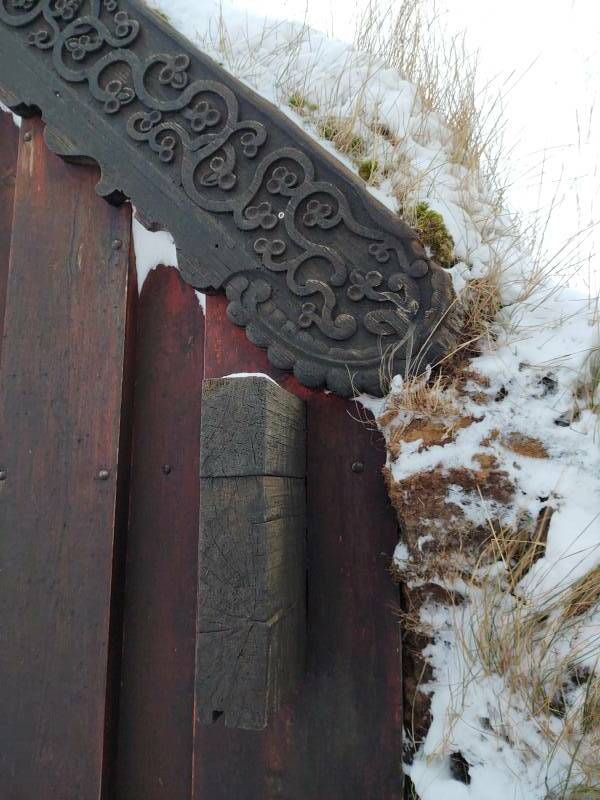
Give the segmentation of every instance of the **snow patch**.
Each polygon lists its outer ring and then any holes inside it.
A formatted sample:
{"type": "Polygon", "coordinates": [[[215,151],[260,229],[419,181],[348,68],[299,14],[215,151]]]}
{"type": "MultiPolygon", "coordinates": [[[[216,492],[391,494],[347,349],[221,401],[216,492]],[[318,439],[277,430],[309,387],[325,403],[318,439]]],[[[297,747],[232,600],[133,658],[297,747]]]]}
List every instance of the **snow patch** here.
{"type": "Polygon", "coordinates": [[[410,558],[408,549],[403,542],[398,542],[395,549],[393,556],[393,561],[396,567],[400,569],[405,569],[409,562],[410,558]]]}
{"type": "Polygon", "coordinates": [[[148,231],[138,219],[134,216],[132,223],[132,228],[138,284],[138,290],[141,294],[144,283],[150,271],[161,265],[178,268],[177,253],[173,237],[167,231],[148,231]]]}
{"type": "Polygon", "coordinates": [[[6,106],[0,101],[0,111],[10,114],[12,118],[15,125],[19,128],[21,127],[21,118],[15,114],[6,106]]]}
{"type": "Polygon", "coordinates": [[[224,378],[238,378],[259,377],[264,378],[274,384],[278,385],[276,381],[273,378],[266,374],[257,372],[253,373],[245,373],[235,373],[224,376],[224,378]]]}

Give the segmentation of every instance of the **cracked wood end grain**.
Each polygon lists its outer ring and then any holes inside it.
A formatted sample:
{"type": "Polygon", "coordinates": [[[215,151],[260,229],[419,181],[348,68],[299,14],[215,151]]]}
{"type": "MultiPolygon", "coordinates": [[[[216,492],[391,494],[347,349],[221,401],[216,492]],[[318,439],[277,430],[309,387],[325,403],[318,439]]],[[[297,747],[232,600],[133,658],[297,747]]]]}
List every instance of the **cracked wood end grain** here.
{"type": "Polygon", "coordinates": [[[201,445],[201,477],[216,477],[252,475],[274,475],[305,478],[305,448],[306,428],[304,402],[265,377],[250,376],[204,380],[201,445]]]}

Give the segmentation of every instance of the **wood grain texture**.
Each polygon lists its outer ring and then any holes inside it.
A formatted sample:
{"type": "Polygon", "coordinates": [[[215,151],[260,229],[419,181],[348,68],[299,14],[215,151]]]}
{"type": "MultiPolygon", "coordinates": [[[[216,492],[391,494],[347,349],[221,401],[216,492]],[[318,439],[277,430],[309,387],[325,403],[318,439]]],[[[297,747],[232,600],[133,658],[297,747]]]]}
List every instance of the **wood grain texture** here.
{"type": "Polygon", "coordinates": [[[379,435],[358,420],[360,412],[353,404],[333,396],[307,390],[281,372],[269,368],[265,355],[251,346],[239,332],[227,327],[225,302],[220,297],[208,297],[205,372],[208,378],[241,371],[266,372],[307,402],[307,503],[308,513],[307,558],[308,565],[307,672],[296,696],[283,706],[264,732],[237,731],[218,724],[208,727],[196,723],[194,745],[194,800],[345,800],[357,798],[373,800],[399,800],[402,796],[402,699],[398,592],[388,572],[389,564],[398,537],[396,523],[380,473],[386,455],[379,435]],[[354,472],[351,465],[361,463],[364,471],[354,472]]]}
{"type": "Polygon", "coordinates": [[[119,800],[184,800],[190,797],[191,786],[198,537],[200,416],[203,372],[204,319],[195,293],[174,268],[160,267],[150,273],[144,284],[139,304],[130,513],[127,556],[122,677],[116,795],[119,800]]]}
{"type": "Polygon", "coordinates": [[[98,172],[90,168],[73,169],[45,149],[41,122],[37,118],[22,123],[7,297],[0,402],[0,459],[5,478],[0,484],[0,617],[2,628],[0,664],[0,796],[16,800],[44,797],[77,800],[100,797],[106,789],[112,699],[107,678],[111,656],[111,600],[120,502],[123,404],[128,318],[134,302],[135,283],[128,279],[130,212],[99,202],[94,193],[98,172]]]}
{"type": "Polygon", "coordinates": [[[264,377],[247,377],[205,381],[203,394],[201,456],[202,473],[199,560],[198,625],[196,668],[196,715],[204,723],[212,723],[222,714],[226,726],[251,730],[263,729],[282,703],[296,688],[305,666],[305,543],[306,521],[305,492],[305,410],[303,402],[264,377]]]}
{"type": "Polygon", "coordinates": [[[294,689],[304,669],[305,609],[305,488],[303,480],[272,477],[249,476],[241,478],[203,479],[201,489],[202,494],[199,559],[198,624],[196,668],[196,707],[199,718],[209,724],[223,712],[225,725],[252,730],[264,728],[284,697],[294,689]]]}
{"type": "Polygon", "coordinates": [[[16,174],[19,132],[10,114],[0,111],[0,365],[2,358],[2,335],[6,292],[8,277],[10,242],[13,213],[14,194],[16,174]]]}
{"type": "Polygon", "coordinates": [[[304,478],[306,466],[305,446],[306,432],[306,415],[302,401],[267,378],[256,376],[207,380],[204,386],[201,449],[201,476],[207,477],[254,475],[273,475],[304,478]]]}

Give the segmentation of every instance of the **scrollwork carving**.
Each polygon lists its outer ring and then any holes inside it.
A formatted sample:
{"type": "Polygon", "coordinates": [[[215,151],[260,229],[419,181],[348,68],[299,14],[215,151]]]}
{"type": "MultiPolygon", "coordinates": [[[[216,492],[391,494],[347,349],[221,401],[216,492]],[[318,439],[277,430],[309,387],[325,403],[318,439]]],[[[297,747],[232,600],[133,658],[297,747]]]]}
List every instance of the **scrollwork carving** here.
{"type": "MultiPolygon", "coordinates": [[[[324,383],[344,395],[354,388],[377,391],[380,358],[391,349],[397,366],[410,354],[409,347],[437,352],[452,326],[445,320],[453,298],[448,279],[428,258],[412,231],[377,205],[323,152],[288,121],[177,36],[169,34],[137,0],[0,0],[0,37],[21,37],[29,71],[42,75],[50,69],[65,84],[79,113],[105,118],[97,137],[109,137],[114,154],[112,161],[105,141],[84,140],[79,119],[57,120],[85,155],[97,158],[105,174],[102,193],[109,194],[108,173],[142,210],[151,191],[150,207],[164,206],[164,220],[180,245],[185,276],[196,288],[226,286],[231,320],[246,327],[250,339],[267,348],[274,363],[291,369],[310,386],[324,383]],[[160,204],[160,192],[170,201],[160,204]]],[[[42,88],[22,88],[52,118],[51,95],[42,88]]]]}

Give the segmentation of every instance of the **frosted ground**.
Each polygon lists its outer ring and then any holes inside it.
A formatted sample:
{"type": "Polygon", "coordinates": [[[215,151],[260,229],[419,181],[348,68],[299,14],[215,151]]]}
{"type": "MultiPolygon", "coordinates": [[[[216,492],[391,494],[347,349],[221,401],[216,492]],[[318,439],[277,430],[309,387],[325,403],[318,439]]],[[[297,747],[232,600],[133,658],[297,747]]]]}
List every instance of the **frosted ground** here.
{"type": "MultiPolygon", "coordinates": [[[[502,208],[481,174],[453,161],[451,133],[438,113],[423,111],[417,89],[394,70],[345,44],[295,23],[270,22],[209,0],[156,0],[151,4],[165,13],[172,24],[242,80],[278,106],[355,172],[361,166],[319,136],[319,114],[352,118],[355,134],[363,139],[381,166],[369,190],[394,212],[423,200],[442,215],[454,242],[456,261],[450,272],[459,295],[473,281],[498,276],[499,311],[471,366],[487,381],[489,402],[470,406],[468,398],[461,398],[462,412],[476,416],[479,422],[460,431],[449,445],[424,448],[416,440],[388,464],[397,482],[414,473],[471,465],[487,434],[490,450],[518,489],[518,501],[504,520],[508,527],[524,513],[535,519],[544,503],[553,507],[545,551],[517,587],[502,600],[508,619],[518,604],[556,611],[556,599],[600,566],[600,456],[597,301],[570,287],[560,259],[533,258],[527,251],[508,210],[502,208]],[[540,442],[548,456],[542,461],[503,449],[488,437],[495,430],[516,432],[540,442]],[[289,104],[294,93],[302,97],[302,106],[294,111],[289,104]]],[[[426,653],[434,671],[430,686],[433,723],[408,772],[421,800],[488,800],[599,797],[600,774],[599,737],[584,720],[600,652],[600,608],[596,597],[567,629],[556,628],[551,642],[538,642],[543,652],[514,653],[514,660],[539,656],[549,676],[575,664],[587,674],[586,683],[565,690],[563,715],[538,715],[505,675],[478,662],[473,637],[479,623],[476,613],[482,599],[471,584],[458,587],[467,600],[459,609],[431,604],[420,612],[436,633],[426,653]],[[469,785],[454,779],[449,754],[459,751],[469,765],[469,785]]],[[[135,229],[141,283],[151,266],[175,260],[172,243],[164,232],[158,239],[135,229]]],[[[455,492],[451,498],[475,521],[486,522],[487,507],[455,492]]],[[[379,417],[405,389],[401,375],[393,381],[390,396],[382,401],[362,400],[379,417]]],[[[409,567],[407,549],[401,542],[395,555],[399,570],[409,567]]]]}

